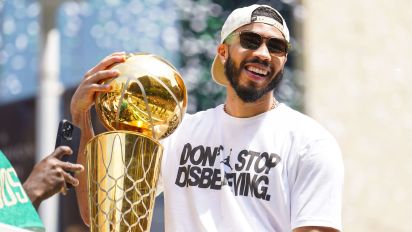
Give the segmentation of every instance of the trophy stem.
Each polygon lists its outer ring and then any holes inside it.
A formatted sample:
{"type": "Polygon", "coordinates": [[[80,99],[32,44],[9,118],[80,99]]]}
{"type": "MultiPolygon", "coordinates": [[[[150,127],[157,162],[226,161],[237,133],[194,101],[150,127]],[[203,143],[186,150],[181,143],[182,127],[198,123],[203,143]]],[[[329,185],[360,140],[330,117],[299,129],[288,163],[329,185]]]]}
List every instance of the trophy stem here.
{"type": "Polygon", "coordinates": [[[151,138],[141,134],[123,131],[114,131],[101,134],[90,140],[86,147],[88,174],[88,188],[90,223],[90,231],[109,232],[122,232],[126,231],[137,232],[150,231],[151,221],[155,201],[156,185],[159,176],[162,153],[163,149],[159,142],[151,138]]]}

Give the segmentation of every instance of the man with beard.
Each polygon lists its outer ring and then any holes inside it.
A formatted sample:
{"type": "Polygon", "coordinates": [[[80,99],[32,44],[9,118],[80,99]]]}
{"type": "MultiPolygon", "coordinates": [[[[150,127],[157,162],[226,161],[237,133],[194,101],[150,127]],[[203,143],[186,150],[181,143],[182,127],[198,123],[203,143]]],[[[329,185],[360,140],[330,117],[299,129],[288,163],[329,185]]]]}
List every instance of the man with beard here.
{"type": "MultiPolygon", "coordinates": [[[[278,11],[267,5],[254,5],[237,9],[230,14],[222,27],[220,44],[211,70],[213,79],[226,88],[227,96],[225,103],[214,108],[191,115],[186,115],[182,123],[174,133],[163,141],[164,151],[159,189],[164,191],[166,231],[274,231],[278,232],[335,231],[341,230],[341,199],[343,179],[343,165],[340,150],[334,138],[321,126],[313,120],[281,103],[274,98],[273,91],[280,82],[287,58],[289,43],[289,32],[285,21],[278,11]]],[[[71,103],[72,121],[83,129],[83,143],[93,136],[89,110],[93,102],[94,92],[109,91],[110,87],[98,84],[101,80],[116,77],[119,72],[107,70],[113,63],[124,61],[124,53],[114,53],[103,60],[96,66],[90,70],[74,95],[71,103]]],[[[85,176],[81,176],[82,183],[77,189],[82,216],[87,224],[89,220],[86,201],[85,176]]],[[[85,156],[80,152],[78,162],[84,164],[85,156]]]]}

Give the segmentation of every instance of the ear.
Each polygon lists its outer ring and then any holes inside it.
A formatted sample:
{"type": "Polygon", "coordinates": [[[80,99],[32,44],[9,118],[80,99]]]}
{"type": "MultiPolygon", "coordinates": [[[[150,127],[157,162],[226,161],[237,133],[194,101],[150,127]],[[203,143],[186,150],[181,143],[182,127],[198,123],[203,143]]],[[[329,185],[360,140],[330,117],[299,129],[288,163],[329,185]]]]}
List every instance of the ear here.
{"type": "Polygon", "coordinates": [[[229,49],[227,44],[220,44],[217,48],[217,55],[218,55],[220,59],[223,64],[225,63],[229,55],[229,49]]]}

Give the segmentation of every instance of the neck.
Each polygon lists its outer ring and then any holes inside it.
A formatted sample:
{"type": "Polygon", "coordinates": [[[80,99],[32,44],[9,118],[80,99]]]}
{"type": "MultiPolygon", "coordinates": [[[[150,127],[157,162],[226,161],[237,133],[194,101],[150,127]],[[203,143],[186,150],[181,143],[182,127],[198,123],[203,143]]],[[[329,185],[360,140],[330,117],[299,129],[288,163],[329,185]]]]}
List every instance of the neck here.
{"type": "Polygon", "coordinates": [[[268,111],[272,109],[276,106],[276,100],[273,95],[272,91],[261,97],[261,98],[254,102],[249,103],[245,102],[238,97],[236,93],[232,89],[228,88],[225,106],[225,112],[233,117],[244,118],[252,117],[268,111]]]}

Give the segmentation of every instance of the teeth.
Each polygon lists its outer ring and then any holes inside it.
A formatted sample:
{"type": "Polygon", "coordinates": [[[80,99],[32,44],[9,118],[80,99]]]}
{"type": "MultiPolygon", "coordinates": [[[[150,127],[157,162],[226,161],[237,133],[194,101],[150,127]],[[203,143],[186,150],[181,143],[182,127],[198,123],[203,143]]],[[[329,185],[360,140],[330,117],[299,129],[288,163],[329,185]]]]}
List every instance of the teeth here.
{"type": "Polygon", "coordinates": [[[263,70],[255,67],[248,67],[248,70],[259,74],[262,75],[267,75],[268,71],[263,70]]]}

